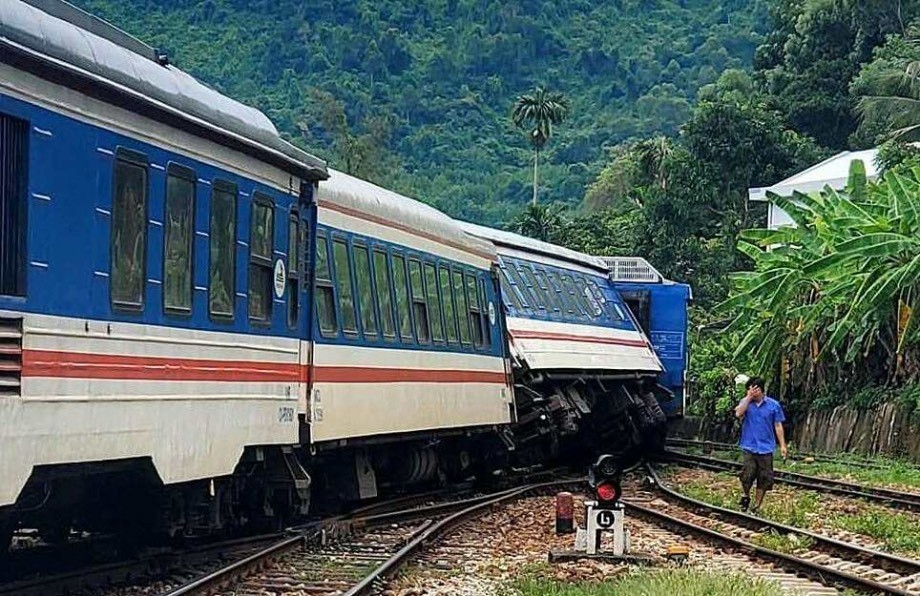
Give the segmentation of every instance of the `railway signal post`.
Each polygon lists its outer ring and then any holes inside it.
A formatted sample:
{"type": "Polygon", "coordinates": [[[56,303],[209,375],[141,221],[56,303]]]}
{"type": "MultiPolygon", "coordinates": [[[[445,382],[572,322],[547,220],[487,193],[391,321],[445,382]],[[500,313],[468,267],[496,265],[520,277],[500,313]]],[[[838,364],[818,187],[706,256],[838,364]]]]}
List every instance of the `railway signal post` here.
{"type": "Polygon", "coordinates": [[[628,537],[624,524],[625,511],[620,499],[622,495],[621,473],[614,456],[602,455],[589,470],[588,482],[594,493],[595,500],[585,502],[586,516],[585,552],[589,555],[596,555],[600,549],[602,532],[613,532],[614,543],[612,555],[623,556],[628,551],[628,537]]]}

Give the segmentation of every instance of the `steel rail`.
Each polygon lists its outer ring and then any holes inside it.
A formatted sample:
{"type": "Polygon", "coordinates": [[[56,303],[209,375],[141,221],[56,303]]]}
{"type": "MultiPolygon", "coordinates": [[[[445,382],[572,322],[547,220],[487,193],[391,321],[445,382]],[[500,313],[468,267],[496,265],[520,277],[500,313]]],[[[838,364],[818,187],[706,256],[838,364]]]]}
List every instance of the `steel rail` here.
{"type": "Polygon", "coordinates": [[[413,554],[422,548],[424,544],[464,521],[469,517],[487,509],[494,505],[515,499],[537,490],[550,487],[571,484],[584,479],[565,479],[538,483],[507,491],[490,499],[485,500],[454,513],[447,517],[432,524],[417,534],[398,552],[384,562],[346,593],[343,596],[364,596],[370,594],[379,581],[397,570],[410,559],[413,554]]]}
{"type": "MultiPolygon", "coordinates": [[[[667,486],[649,465],[648,470],[657,490],[665,495],[678,501],[685,507],[730,520],[742,527],[753,528],[760,531],[766,528],[808,537],[823,551],[838,554],[845,554],[853,559],[873,564],[876,568],[909,577],[920,572],[920,562],[907,558],[862,547],[808,531],[740,512],[723,508],[691,498],[667,486]]],[[[819,579],[822,583],[827,584],[829,577],[834,578],[835,583],[875,593],[883,593],[898,596],[909,596],[917,593],[878,581],[790,554],[776,551],[642,505],[633,501],[624,500],[629,509],[670,526],[689,531],[774,561],[803,570],[819,579]]]]}
{"type": "MultiPolygon", "coordinates": [[[[859,498],[884,504],[894,508],[919,512],[920,508],[920,494],[873,487],[792,472],[776,470],[774,476],[776,481],[806,489],[859,498]]],[[[666,450],[660,457],[662,461],[694,466],[717,471],[740,470],[743,466],[739,462],[682,453],[666,450]]]]}
{"type": "Polygon", "coordinates": [[[315,524],[310,532],[305,528],[298,528],[299,534],[281,541],[243,560],[236,562],[163,594],[162,596],[189,596],[215,593],[223,587],[237,581],[251,571],[292,550],[317,541],[330,526],[343,525],[360,528],[385,525],[422,519],[425,524],[416,529],[409,541],[396,553],[377,567],[346,593],[350,596],[368,594],[375,584],[398,569],[427,542],[474,514],[486,510],[493,505],[518,498],[528,493],[545,488],[582,482],[583,478],[568,478],[546,482],[536,483],[457,501],[360,517],[341,516],[315,524]],[[440,515],[448,516],[435,522],[429,518],[440,515]]]}
{"type": "MultiPolygon", "coordinates": [[[[798,452],[791,455],[791,458],[800,461],[810,457],[816,461],[842,465],[850,465],[858,467],[873,469],[884,469],[885,465],[880,463],[863,457],[855,458],[848,458],[836,457],[832,454],[823,454],[811,452],[798,452]]],[[[709,447],[715,449],[728,451],[737,450],[738,444],[715,441],[679,438],[677,437],[666,438],[666,443],[678,447],[709,447]]]]}

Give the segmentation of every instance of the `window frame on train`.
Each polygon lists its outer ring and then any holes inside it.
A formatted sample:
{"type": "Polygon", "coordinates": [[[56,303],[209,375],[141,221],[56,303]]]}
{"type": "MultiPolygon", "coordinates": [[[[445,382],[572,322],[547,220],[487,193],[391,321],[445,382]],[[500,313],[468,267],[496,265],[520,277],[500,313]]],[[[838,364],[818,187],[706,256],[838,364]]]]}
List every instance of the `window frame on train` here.
{"type": "Polygon", "coordinates": [[[409,279],[406,259],[404,255],[392,249],[391,254],[396,313],[397,331],[402,343],[411,344],[416,342],[413,329],[411,294],[408,287],[409,279]],[[402,265],[397,267],[397,259],[402,265]],[[404,319],[407,327],[403,327],[404,319]]]}
{"type": "Polygon", "coordinates": [[[111,306],[116,310],[140,313],[144,311],[146,295],[149,206],[150,184],[149,163],[147,157],[144,153],[126,147],[118,146],[115,151],[112,179],[110,238],[110,257],[109,290],[111,306]],[[124,168],[136,168],[142,173],[141,196],[142,207],[137,233],[141,242],[139,263],[132,267],[121,268],[118,242],[123,236],[119,236],[119,218],[121,214],[119,204],[119,180],[124,168]],[[126,300],[118,295],[121,272],[133,269],[139,275],[137,293],[137,301],[126,300]]]}
{"type": "Polygon", "coordinates": [[[297,330],[300,318],[300,304],[301,270],[303,266],[304,257],[302,253],[304,246],[303,230],[304,226],[300,219],[299,209],[292,206],[288,214],[287,223],[287,249],[288,247],[286,274],[286,285],[287,301],[286,310],[287,328],[297,330]]]}
{"type": "Polygon", "coordinates": [[[458,316],[461,311],[463,315],[458,317],[458,321],[461,325],[459,330],[460,334],[460,345],[467,347],[472,346],[472,340],[471,321],[469,315],[469,309],[468,300],[466,296],[463,270],[454,266],[451,270],[452,274],[452,288],[455,298],[455,303],[458,308],[458,316]],[[457,304],[456,297],[458,292],[462,300],[460,304],[457,304]],[[458,291],[458,278],[459,279],[459,293],[458,291]],[[465,320],[466,326],[462,325],[465,320]],[[463,334],[466,329],[466,335],[463,334]]]}
{"type": "Polygon", "coordinates": [[[461,345],[460,340],[458,314],[456,302],[453,295],[451,269],[447,264],[439,264],[438,269],[438,279],[443,306],[446,329],[445,335],[447,340],[448,345],[458,346],[461,345]],[[448,305],[450,309],[450,317],[447,311],[448,305]],[[449,321],[450,325],[446,325],[449,321]]]}
{"type": "Polygon", "coordinates": [[[162,303],[163,311],[166,315],[187,318],[192,315],[194,301],[195,243],[196,229],[195,225],[197,200],[197,176],[195,170],[182,164],[171,161],[167,163],[164,190],[162,303]],[[170,263],[174,263],[172,269],[175,273],[175,259],[171,257],[171,249],[184,248],[180,243],[172,247],[173,232],[174,228],[171,224],[171,213],[176,195],[170,192],[171,180],[188,184],[188,194],[178,197],[183,202],[188,214],[186,225],[188,237],[184,247],[187,264],[184,272],[188,279],[187,287],[170,274],[170,263]],[[172,283],[178,283],[177,290],[185,292],[186,303],[171,303],[172,283]]]}
{"type": "Polygon", "coordinates": [[[387,250],[383,247],[376,246],[372,249],[373,254],[372,265],[374,273],[375,293],[375,301],[380,317],[380,325],[384,342],[393,343],[398,342],[398,334],[396,325],[394,288],[387,250]],[[385,286],[381,292],[381,281],[385,282],[385,286]],[[382,264],[377,258],[382,256],[382,264]],[[380,277],[381,273],[384,277],[382,281],[380,277]],[[387,329],[387,322],[389,326],[389,333],[387,329]]]}
{"type": "Polygon", "coordinates": [[[315,243],[315,298],[317,318],[317,326],[321,336],[329,338],[338,336],[339,329],[335,290],[331,262],[329,241],[327,235],[324,231],[317,231],[315,243]],[[331,321],[331,329],[323,325],[331,321]],[[331,316],[324,321],[324,314],[331,316]]]}
{"type": "Polygon", "coordinates": [[[12,176],[3,176],[6,186],[0,186],[0,238],[14,238],[14,242],[5,242],[0,249],[0,295],[6,296],[23,297],[27,291],[28,236],[29,206],[29,161],[31,123],[27,120],[0,112],[0,171],[12,172],[12,176]]]}
{"type": "Polygon", "coordinates": [[[374,277],[371,262],[370,249],[365,241],[353,240],[352,244],[353,252],[353,263],[357,296],[356,303],[358,308],[362,334],[365,341],[376,342],[380,339],[380,327],[376,310],[376,303],[374,277]],[[366,267],[363,273],[359,264],[359,254],[364,256],[366,267]],[[362,293],[362,280],[367,284],[367,294],[362,293]],[[361,297],[366,295],[366,301],[361,297]]]}
{"type": "Polygon", "coordinates": [[[424,289],[428,302],[428,313],[430,325],[432,342],[437,345],[443,345],[447,344],[444,326],[443,305],[439,284],[436,264],[430,260],[426,259],[422,265],[424,280],[424,289]]]}
{"type": "Polygon", "coordinates": [[[484,335],[483,349],[488,350],[492,348],[492,328],[493,324],[488,314],[488,310],[490,302],[488,293],[486,287],[486,282],[485,275],[480,274],[479,279],[479,283],[480,303],[484,311],[483,315],[484,335]]]}
{"type": "Polygon", "coordinates": [[[357,339],[360,332],[359,328],[356,295],[352,277],[353,261],[350,248],[348,238],[340,234],[332,233],[332,273],[334,280],[338,326],[343,336],[349,339],[357,339]],[[346,308],[345,300],[350,297],[351,309],[346,308]],[[339,260],[340,254],[344,255],[345,262],[343,267],[339,260]],[[344,252],[339,254],[336,250],[337,247],[342,247],[344,252]],[[343,291],[348,290],[348,297],[343,291]],[[346,314],[351,315],[347,319],[346,314]]]}
{"type": "Polygon", "coordinates": [[[407,261],[408,267],[411,308],[415,334],[417,341],[420,345],[429,345],[432,341],[430,322],[430,312],[426,294],[426,287],[424,279],[422,262],[419,258],[412,256],[407,261]]]}
{"type": "Polygon", "coordinates": [[[471,333],[472,337],[472,344],[475,349],[481,349],[484,344],[483,311],[478,290],[477,276],[468,271],[464,273],[465,290],[467,298],[468,308],[468,316],[470,320],[471,333]],[[470,294],[475,298],[475,305],[472,300],[470,294]]]}
{"type": "Polygon", "coordinates": [[[248,271],[247,306],[248,319],[253,325],[266,326],[271,324],[273,313],[274,291],[273,277],[274,267],[274,251],[276,210],[274,202],[271,197],[264,193],[257,191],[251,195],[248,252],[248,271]],[[259,212],[267,213],[267,219],[262,223],[259,212]],[[261,223],[265,224],[262,231],[257,226],[261,223]],[[262,236],[257,239],[257,233],[262,236]],[[261,294],[256,293],[261,290],[261,294]]]}
{"type": "Polygon", "coordinates": [[[230,323],[234,321],[236,313],[237,253],[238,228],[239,222],[239,207],[238,188],[236,184],[222,178],[215,178],[211,183],[208,235],[209,244],[208,269],[208,312],[211,320],[222,323],[230,323]],[[216,256],[230,259],[228,270],[230,274],[228,281],[229,311],[222,311],[217,309],[215,275],[220,273],[216,256]],[[220,234],[216,234],[217,227],[215,221],[218,196],[230,199],[232,207],[229,211],[232,217],[229,228],[233,233],[224,246],[217,246],[218,241],[224,237],[220,234]]]}

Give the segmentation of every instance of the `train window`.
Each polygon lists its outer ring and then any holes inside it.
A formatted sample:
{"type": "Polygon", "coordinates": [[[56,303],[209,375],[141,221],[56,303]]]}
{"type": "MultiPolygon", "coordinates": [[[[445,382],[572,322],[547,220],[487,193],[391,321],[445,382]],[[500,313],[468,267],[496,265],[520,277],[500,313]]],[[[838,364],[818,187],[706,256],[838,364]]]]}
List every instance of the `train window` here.
{"type": "Polygon", "coordinates": [[[511,301],[511,305],[518,311],[522,311],[523,307],[522,303],[515,290],[512,282],[506,270],[503,266],[501,269],[502,273],[501,280],[502,293],[507,299],[511,301]]]}
{"type": "Polygon", "coordinates": [[[479,296],[477,289],[476,278],[470,274],[466,274],[465,277],[467,302],[469,303],[469,315],[472,333],[472,337],[473,345],[478,348],[483,346],[484,342],[483,337],[483,319],[479,296]]]}
{"type": "Polygon", "coordinates": [[[349,335],[357,335],[357,325],[355,309],[355,297],[351,282],[351,260],[347,244],[344,239],[334,238],[333,243],[333,259],[339,310],[341,318],[341,324],[343,332],[349,335]]]}
{"type": "Polygon", "coordinates": [[[316,301],[317,315],[321,334],[328,337],[336,334],[338,329],[334,301],[334,294],[329,261],[328,242],[325,236],[317,233],[316,244],[315,266],[316,284],[316,301]]]}
{"type": "Polygon", "coordinates": [[[460,336],[461,344],[469,345],[471,342],[470,319],[468,315],[469,311],[468,303],[464,289],[463,274],[455,269],[452,273],[454,295],[457,309],[459,315],[458,319],[460,327],[460,336]]]}
{"type": "Polygon", "coordinates": [[[369,340],[376,341],[379,335],[374,300],[373,283],[370,264],[370,259],[367,247],[362,245],[355,245],[354,249],[356,278],[358,294],[358,303],[360,311],[364,337],[369,340]]]}
{"type": "Polygon", "coordinates": [[[412,258],[409,262],[410,280],[410,285],[413,308],[413,312],[416,326],[416,334],[420,343],[426,344],[430,342],[431,337],[430,333],[428,309],[425,293],[425,288],[422,273],[421,262],[412,258]]]}
{"type": "Polygon", "coordinates": [[[273,295],[273,250],[274,228],[274,207],[270,199],[256,192],[252,203],[250,229],[249,295],[249,316],[251,320],[266,322],[271,318],[273,295]]]}
{"type": "Polygon", "coordinates": [[[436,270],[434,265],[430,263],[425,263],[424,268],[427,299],[430,310],[430,314],[432,337],[434,341],[440,343],[444,341],[445,339],[441,308],[441,302],[438,296],[438,282],[436,270]]]}
{"type": "Polygon", "coordinates": [[[209,293],[209,312],[214,316],[231,319],[234,315],[236,263],[236,213],[237,191],[235,185],[219,180],[215,180],[212,187],[209,234],[210,238],[209,293]]]}
{"type": "Polygon", "coordinates": [[[506,270],[513,286],[517,289],[521,304],[526,309],[531,309],[536,302],[517,269],[515,263],[509,262],[505,270],[506,270]]]}
{"type": "Polygon", "coordinates": [[[163,281],[164,307],[167,312],[189,314],[191,310],[193,286],[192,267],[194,216],[194,206],[196,178],[194,170],[175,164],[169,164],[167,170],[164,227],[164,277],[163,281]]]}
{"type": "MultiPolygon", "coordinates": [[[[484,340],[483,345],[487,348],[491,346],[491,336],[492,326],[491,319],[487,316],[483,315],[484,340]]],[[[486,291],[485,279],[480,278],[479,283],[480,304],[485,312],[489,310],[489,302],[488,295],[486,291]]]]}
{"type": "Polygon", "coordinates": [[[28,148],[30,128],[28,122],[0,114],[0,172],[4,173],[0,178],[0,250],[0,295],[25,296],[26,264],[28,166],[28,148]]]}
{"type": "Polygon", "coordinates": [[[550,285],[550,293],[554,292],[558,301],[562,308],[562,314],[567,313],[571,315],[574,315],[576,311],[571,299],[563,290],[563,286],[558,274],[554,271],[548,268],[546,272],[546,277],[550,285]]]}
{"type": "Polygon", "coordinates": [[[589,280],[589,287],[594,291],[596,299],[606,313],[614,322],[621,321],[624,319],[623,313],[615,303],[611,301],[608,301],[603,291],[597,283],[593,280],[589,280]]]}
{"type": "Polygon", "coordinates": [[[110,289],[112,303],[118,307],[139,310],[143,308],[146,271],[147,209],[148,178],[146,157],[142,154],[120,148],[116,155],[114,175],[114,191],[112,205],[112,241],[110,289]]]}
{"type": "Polygon", "coordinates": [[[586,316],[585,310],[577,292],[575,285],[571,276],[567,274],[561,275],[562,286],[564,291],[563,293],[568,296],[570,306],[570,310],[577,318],[585,318],[586,316]]]}
{"type": "Polygon", "coordinates": [[[412,324],[410,312],[410,304],[407,283],[406,266],[404,257],[397,255],[393,255],[393,279],[395,288],[396,304],[396,309],[399,333],[403,342],[413,342],[412,329],[412,324]]]}
{"type": "Polygon", "coordinates": [[[534,276],[533,272],[528,265],[523,264],[519,264],[518,269],[531,293],[533,296],[536,307],[540,310],[545,311],[546,309],[546,298],[542,289],[534,276]]]}
{"type": "Polygon", "coordinates": [[[288,327],[296,328],[299,317],[300,295],[300,257],[302,246],[303,234],[298,212],[292,210],[288,222],[288,247],[287,286],[288,302],[287,317],[288,327]]]}
{"type": "Polygon", "coordinates": [[[374,273],[376,284],[376,292],[381,320],[381,325],[385,341],[396,341],[395,333],[394,318],[392,304],[392,282],[388,265],[386,253],[380,250],[374,250],[374,273]]]}
{"type": "Polygon", "coordinates": [[[578,292],[586,308],[586,313],[591,317],[595,319],[599,318],[603,315],[603,310],[595,295],[589,288],[585,279],[579,276],[575,278],[575,284],[578,290],[578,292]]]}
{"type": "Polygon", "coordinates": [[[446,336],[449,343],[455,344],[459,343],[458,325],[455,305],[453,295],[451,288],[450,272],[444,267],[439,267],[439,275],[441,295],[443,302],[443,307],[446,325],[446,336]]]}
{"type": "Polygon", "coordinates": [[[534,268],[534,275],[547,303],[548,308],[557,313],[561,313],[563,309],[557,293],[548,282],[545,272],[543,270],[534,268]]]}

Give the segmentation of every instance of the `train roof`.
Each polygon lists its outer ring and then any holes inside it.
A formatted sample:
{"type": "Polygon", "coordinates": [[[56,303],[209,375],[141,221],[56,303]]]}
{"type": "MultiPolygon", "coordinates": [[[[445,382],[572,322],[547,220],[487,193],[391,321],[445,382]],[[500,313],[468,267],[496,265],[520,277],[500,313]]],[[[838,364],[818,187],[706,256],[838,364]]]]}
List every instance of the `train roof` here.
{"type": "Polygon", "coordinates": [[[459,222],[464,230],[470,235],[488,240],[498,246],[534,253],[544,256],[573,263],[594,269],[603,274],[609,273],[609,269],[603,261],[596,257],[560,246],[511,232],[496,229],[465,222],[459,222]]]}
{"type": "Polygon", "coordinates": [[[103,100],[181,127],[196,129],[196,133],[243,151],[309,179],[321,179],[326,177],[326,163],[283,140],[272,122],[261,111],[238,102],[203,84],[190,75],[168,64],[168,60],[153,49],[113,26],[61,0],[3,0],[0,4],[0,60],[87,93],[94,93],[103,100]]]}
{"type": "Polygon", "coordinates": [[[427,204],[330,168],[328,180],[319,185],[317,196],[321,207],[325,203],[333,203],[340,211],[353,212],[364,218],[386,226],[397,228],[494,261],[496,252],[491,242],[467,234],[459,222],[427,204]]]}

